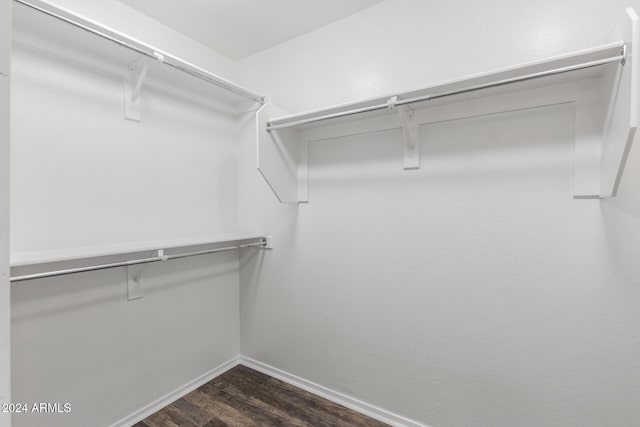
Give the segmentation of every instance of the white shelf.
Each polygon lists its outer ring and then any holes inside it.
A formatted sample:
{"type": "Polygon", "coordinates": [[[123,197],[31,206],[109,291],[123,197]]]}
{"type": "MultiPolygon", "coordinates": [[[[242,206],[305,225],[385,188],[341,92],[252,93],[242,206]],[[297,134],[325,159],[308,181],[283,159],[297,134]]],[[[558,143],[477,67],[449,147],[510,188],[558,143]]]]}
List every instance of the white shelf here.
{"type": "Polygon", "coordinates": [[[149,65],[149,71],[144,81],[142,96],[146,85],[154,86],[181,92],[186,92],[190,95],[210,102],[217,107],[227,106],[230,112],[246,111],[255,108],[257,100],[262,100],[263,97],[239,85],[161,49],[134,38],[63,8],[41,0],[27,0],[30,4],[64,19],[68,19],[108,37],[123,41],[129,46],[152,55],[156,53],[164,57],[164,64],[114,42],[27,6],[17,3],[13,9],[13,21],[12,36],[14,48],[31,50],[40,54],[54,56],[77,66],[88,67],[99,73],[106,73],[127,79],[131,76],[130,66],[140,59],[149,65]],[[254,100],[246,99],[253,96],[254,100]]]}
{"type": "Polygon", "coordinates": [[[85,259],[134,253],[167,249],[183,248],[192,246],[211,245],[244,241],[265,238],[265,234],[255,233],[231,233],[197,238],[164,240],[141,242],[133,242],[124,244],[90,247],[72,248],[49,251],[15,253],[11,254],[11,267],[17,267],[41,264],[85,259]]]}
{"type": "MultiPolygon", "coordinates": [[[[439,83],[422,88],[395,93],[384,96],[367,99],[280,117],[271,118],[268,124],[278,126],[285,126],[295,129],[304,129],[315,126],[331,125],[342,119],[336,118],[309,124],[299,124],[299,122],[324,116],[386,104],[390,98],[397,96],[400,100],[444,93],[463,89],[496,81],[519,77],[561,68],[569,67],[619,56],[625,44],[624,39],[608,44],[537,61],[529,62],[439,83]]],[[[545,77],[543,81],[532,80],[498,88],[492,88],[470,94],[456,95],[456,100],[475,98],[544,85],[551,85],[559,82],[597,76],[604,74],[604,66],[575,74],[563,74],[545,77]]],[[[361,113],[344,121],[363,118],[374,115],[387,115],[393,113],[388,109],[377,112],[361,113]]],[[[432,100],[421,103],[411,104],[415,108],[420,108],[437,102],[432,100]]],[[[451,99],[437,101],[438,102],[452,102],[451,99]]]]}
{"type": "Polygon", "coordinates": [[[420,127],[438,120],[449,120],[563,103],[574,103],[576,111],[576,162],[574,198],[613,197],[617,192],[627,155],[639,122],[640,92],[640,66],[638,16],[630,7],[613,37],[614,42],[584,50],[470,76],[421,88],[296,114],[287,114],[271,104],[265,105],[258,113],[258,168],[278,199],[286,203],[307,202],[307,145],[311,141],[399,128],[404,130],[405,157],[404,162],[405,169],[419,169],[419,149],[420,127]],[[415,98],[432,98],[410,104],[410,109],[401,103],[394,105],[393,97],[400,101],[415,98]],[[623,51],[627,60],[622,64],[623,51]],[[497,82],[507,83],[493,86],[497,82]]]}

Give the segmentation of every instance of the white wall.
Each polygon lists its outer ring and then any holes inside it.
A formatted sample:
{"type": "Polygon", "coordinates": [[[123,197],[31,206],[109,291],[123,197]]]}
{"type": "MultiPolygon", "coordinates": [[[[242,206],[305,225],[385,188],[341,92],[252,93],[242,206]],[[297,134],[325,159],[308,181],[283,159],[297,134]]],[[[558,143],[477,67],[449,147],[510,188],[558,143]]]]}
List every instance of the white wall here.
{"type": "MultiPolygon", "coordinates": [[[[11,22],[11,0],[0,1],[0,172],[0,308],[0,402],[11,402],[10,387],[10,296],[9,269],[9,117],[9,93],[11,22]]],[[[10,416],[6,414],[0,414],[0,427],[9,427],[11,423],[10,416]]]]}
{"type": "MultiPolygon", "coordinates": [[[[119,73],[99,67],[78,53],[73,60],[16,42],[13,50],[11,192],[12,252],[24,252],[205,236],[237,230],[235,118],[219,106],[205,102],[199,93],[172,87],[171,83],[145,85],[142,91],[142,122],[123,121],[123,81],[119,73]]],[[[125,269],[115,269],[15,284],[12,290],[12,319],[13,401],[71,403],[72,413],[15,415],[15,426],[109,426],[237,356],[239,349],[238,254],[232,252],[150,265],[145,268],[145,296],[142,300],[127,301],[125,269]]],[[[90,15],[160,46],[188,56],[195,55],[202,66],[218,64],[221,57],[153,22],[114,2],[72,4],[90,15]]]]}
{"type": "Polygon", "coordinates": [[[127,302],[126,297],[126,273],[124,269],[113,269],[100,272],[21,283],[13,288],[12,304],[13,398],[20,402],[55,402],[72,404],[69,414],[16,414],[13,425],[29,427],[108,426],[130,415],[233,358],[238,355],[238,255],[232,252],[181,260],[164,264],[148,265],[145,270],[145,295],[143,299],[127,302]]]}
{"type": "Polygon", "coordinates": [[[123,82],[121,76],[105,73],[15,44],[14,54],[12,165],[12,251],[18,253],[214,235],[236,230],[236,178],[233,116],[218,112],[189,93],[172,92],[160,88],[145,86],[142,93],[142,121],[138,123],[123,119],[123,82]]]}
{"type": "MultiPolygon", "coordinates": [[[[277,250],[262,255],[248,254],[241,259],[241,348],[244,355],[431,426],[631,426],[640,416],[637,398],[640,394],[640,292],[636,256],[640,251],[640,198],[637,190],[640,162],[637,146],[632,150],[618,199],[606,200],[573,200],[573,108],[569,105],[426,125],[421,143],[422,169],[403,172],[400,130],[311,143],[309,205],[280,205],[255,170],[255,142],[246,134],[242,147],[240,212],[242,224],[260,227],[277,236],[277,250]]],[[[622,14],[627,1],[425,2],[414,0],[390,0],[351,17],[245,60],[246,83],[272,95],[275,103],[294,112],[364,97],[370,97],[602,43],[622,14]]]]}

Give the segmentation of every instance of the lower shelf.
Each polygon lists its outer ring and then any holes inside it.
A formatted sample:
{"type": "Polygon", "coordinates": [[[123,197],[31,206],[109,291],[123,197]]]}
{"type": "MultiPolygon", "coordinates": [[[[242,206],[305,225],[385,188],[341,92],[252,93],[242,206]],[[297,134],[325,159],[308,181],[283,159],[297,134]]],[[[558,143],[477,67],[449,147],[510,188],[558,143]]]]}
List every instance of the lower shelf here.
{"type": "Polygon", "coordinates": [[[264,233],[229,233],[204,237],[126,243],[124,244],[62,249],[57,250],[15,253],[11,254],[11,267],[17,267],[41,264],[76,260],[125,254],[140,252],[179,248],[194,246],[239,242],[264,238],[264,233]]]}

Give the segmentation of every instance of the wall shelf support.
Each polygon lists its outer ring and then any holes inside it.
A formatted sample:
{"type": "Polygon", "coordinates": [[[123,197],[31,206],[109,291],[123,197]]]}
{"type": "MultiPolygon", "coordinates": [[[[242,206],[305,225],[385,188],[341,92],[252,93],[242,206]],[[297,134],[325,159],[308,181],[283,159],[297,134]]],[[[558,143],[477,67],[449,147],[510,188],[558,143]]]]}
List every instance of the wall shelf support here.
{"type": "Polygon", "coordinates": [[[131,121],[140,122],[141,118],[140,107],[140,94],[146,78],[148,74],[150,65],[149,63],[149,59],[145,57],[142,57],[128,64],[128,71],[124,83],[124,118],[131,121]]]}
{"type": "Polygon", "coordinates": [[[391,110],[396,110],[398,114],[403,132],[403,147],[404,157],[403,161],[405,170],[415,169],[419,169],[420,165],[419,146],[420,137],[419,128],[419,124],[414,119],[414,110],[408,105],[397,106],[398,100],[398,96],[393,96],[387,100],[387,107],[391,110]]]}
{"type": "Polygon", "coordinates": [[[149,65],[147,61],[144,61],[142,66],[130,66],[129,70],[132,74],[132,78],[133,88],[131,95],[131,101],[135,103],[139,96],[146,77],[149,69],[149,65]]]}
{"type": "Polygon", "coordinates": [[[414,120],[414,111],[410,106],[406,105],[399,107],[398,112],[400,118],[403,131],[403,145],[404,157],[403,161],[405,170],[418,169],[420,168],[420,155],[419,151],[420,131],[418,120],[414,120]]]}
{"type": "Polygon", "coordinates": [[[640,121],[640,20],[633,8],[626,8],[626,18],[618,28],[615,35],[626,41],[623,53],[625,61],[614,70],[609,71],[608,79],[610,83],[607,88],[610,94],[608,100],[608,107],[602,137],[600,197],[604,198],[616,196],[619,188],[628,155],[637,129],[640,121]]]}
{"type": "Polygon", "coordinates": [[[127,300],[132,301],[144,298],[144,275],[143,275],[146,265],[142,264],[136,265],[129,265],[126,267],[127,275],[127,300]]]}

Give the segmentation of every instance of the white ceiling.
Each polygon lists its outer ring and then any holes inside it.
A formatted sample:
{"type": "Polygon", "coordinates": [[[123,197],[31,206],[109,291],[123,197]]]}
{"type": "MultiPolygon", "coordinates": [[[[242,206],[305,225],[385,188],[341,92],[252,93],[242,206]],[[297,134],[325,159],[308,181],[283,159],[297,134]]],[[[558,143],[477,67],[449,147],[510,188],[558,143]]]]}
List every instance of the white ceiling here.
{"type": "Polygon", "coordinates": [[[232,59],[237,60],[314,30],[385,0],[162,0],[118,0],[123,3],[180,32],[191,38],[200,42],[232,59]]]}

